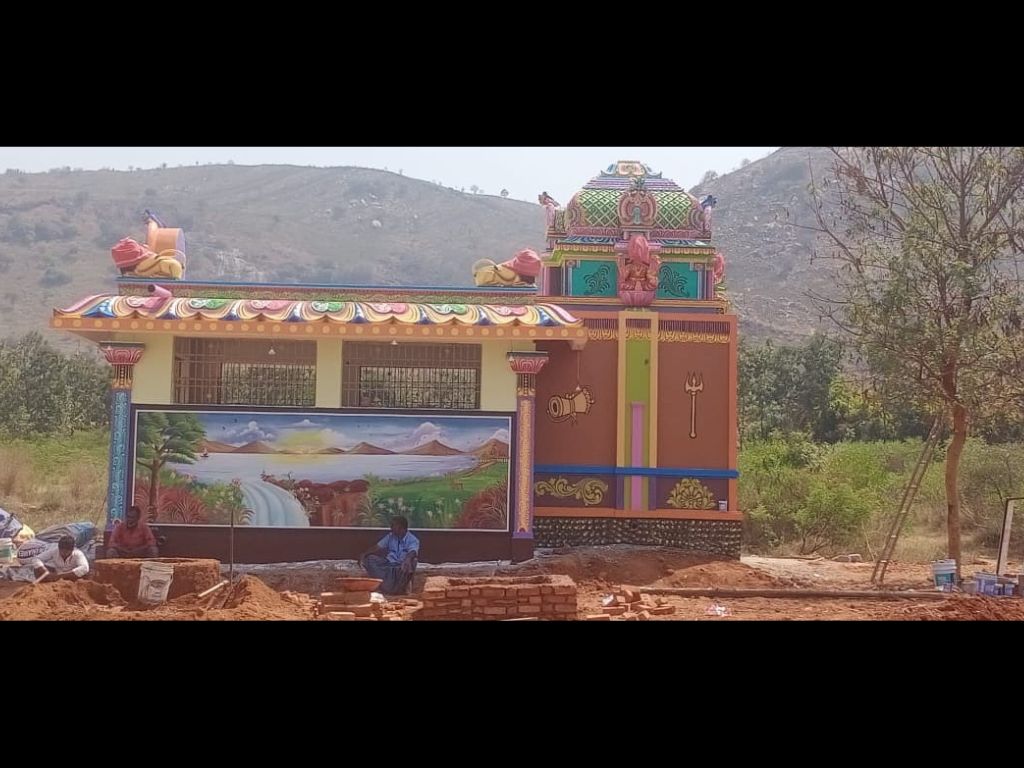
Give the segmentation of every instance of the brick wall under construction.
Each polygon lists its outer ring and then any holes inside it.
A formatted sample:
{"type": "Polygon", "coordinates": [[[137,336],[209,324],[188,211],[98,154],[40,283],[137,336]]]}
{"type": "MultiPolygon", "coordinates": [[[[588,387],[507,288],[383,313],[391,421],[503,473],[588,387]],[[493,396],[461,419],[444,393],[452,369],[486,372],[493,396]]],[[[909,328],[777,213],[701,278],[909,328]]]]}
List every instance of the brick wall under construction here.
{"type": "Polygon", "coordinates": [[[742,536],[742,522],[735,521],[599,518],[538,516],[534,522],[535,545],[540,547],[593,546],[624,544],[647,546],[662,546],[702,552],[732,559],[739,559],[742,536]]]}
{"type": "Polygon", "coordinates": [[[518,578],[512,577],[455,578],[443,577],[430,577],[426,580],[422,594],[423,608],[415,614],[415,619],[440,620],[503,620],[513,618],[576,619],[578,611],[576,583],[569,577],[562,574],[518,578]]]}

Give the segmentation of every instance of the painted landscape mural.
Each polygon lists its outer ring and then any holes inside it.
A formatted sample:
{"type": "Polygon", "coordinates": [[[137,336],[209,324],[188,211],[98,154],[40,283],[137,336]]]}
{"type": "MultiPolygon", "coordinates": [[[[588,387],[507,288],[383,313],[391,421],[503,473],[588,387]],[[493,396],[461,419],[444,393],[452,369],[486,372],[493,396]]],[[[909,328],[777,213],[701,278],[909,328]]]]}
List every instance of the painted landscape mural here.
{"type": "Polygon", "coordinates": [[[139,410],[136,415],[134,501],[154,522],[201,525],[229,525],[233,514],[236,525],[279,527],[387,527],[392,515],[405,515],[413,528],[508,530],[510,417],[478,416],[425,416],[366,414],[288,414],[257,412],[237,413],[139,410]]]}

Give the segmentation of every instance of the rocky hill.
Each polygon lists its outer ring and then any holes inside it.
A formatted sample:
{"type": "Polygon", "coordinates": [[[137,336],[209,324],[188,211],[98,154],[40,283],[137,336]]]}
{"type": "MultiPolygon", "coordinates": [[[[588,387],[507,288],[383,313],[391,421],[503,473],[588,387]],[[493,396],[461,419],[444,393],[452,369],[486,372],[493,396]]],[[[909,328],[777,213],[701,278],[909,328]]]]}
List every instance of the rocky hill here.
{"type": "MultiPolygon", "coordinates": [[[[142,210],[155,210],[170,225],[185,228],[189,248],[188,276],[193,279],[404,285],[469,285],[471,264],[479,258],[506,259],[522,247],[543,247],[543,214],[537,205],[490,196],[470,194],[388,172],[357,168],[251,167],[225,165],[172,168],[132,172],[63,170],[40,174],[0,174],[0,335],[14,335],[44,327],[52,307],[66,305],[85,295],[110,289],[115,275],[108,248],[123,236],[143,238],[142,210]]],[[[795,339],[812,331],[816,319],[802,295],[806,288],[828,285],[824,266],[810,264],[810,239],[806,233],[785,225],[785,207],[807,216],[808,159],[819,166],[827,155],[817,148],[787,148],[709,183],[701,192],[712,192],[720,201],[715,213],[716,240],[727,257],[727,279],[748,335],[795,339]]]]}

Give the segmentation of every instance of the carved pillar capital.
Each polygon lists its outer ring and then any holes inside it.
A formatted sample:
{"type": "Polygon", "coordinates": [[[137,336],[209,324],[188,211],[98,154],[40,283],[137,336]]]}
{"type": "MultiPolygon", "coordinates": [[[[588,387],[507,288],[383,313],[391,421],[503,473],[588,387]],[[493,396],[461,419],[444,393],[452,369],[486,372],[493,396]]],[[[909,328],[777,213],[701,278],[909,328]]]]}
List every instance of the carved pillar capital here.
{"type": "Polygon", "coordinates": [[[516,373],[518,378],[517,385],[517,394],[521,397],[535,397],[535,377],[543,368],[548,360],[548,353],[540,351],[522,351],[520,352],[509,352],[506,356],[512,371],[516,373]]]}
{"type": "Polygon", "coordinates": [[[142,359],[146,344],[129,342],[105,342],[100,345],[100,349],[106,360],[114,368],[113,388],[130,390],[132,386],[134,366],[142,359]]]}

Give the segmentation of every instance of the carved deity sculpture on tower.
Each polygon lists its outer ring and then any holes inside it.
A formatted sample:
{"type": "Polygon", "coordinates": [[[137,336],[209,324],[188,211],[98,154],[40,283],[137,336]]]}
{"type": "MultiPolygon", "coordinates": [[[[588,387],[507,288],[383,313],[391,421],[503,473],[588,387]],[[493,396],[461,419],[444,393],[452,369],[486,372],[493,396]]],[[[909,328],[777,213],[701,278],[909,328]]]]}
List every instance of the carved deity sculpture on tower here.
{"type": "Polygon", "coordinates": [[[619,275],[619,294],[625,293],[648,292],[652,294],[657,291],[660,260],[651,251],[647,238],[639,234],[634,234],[630,241],[627,253],[620,262],[619,275]]]}

